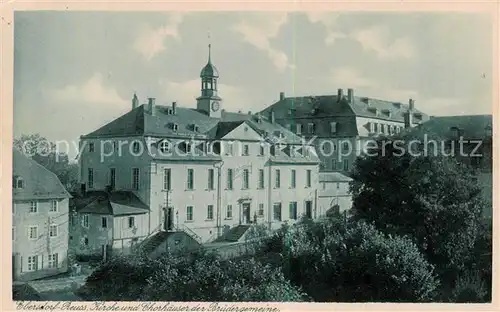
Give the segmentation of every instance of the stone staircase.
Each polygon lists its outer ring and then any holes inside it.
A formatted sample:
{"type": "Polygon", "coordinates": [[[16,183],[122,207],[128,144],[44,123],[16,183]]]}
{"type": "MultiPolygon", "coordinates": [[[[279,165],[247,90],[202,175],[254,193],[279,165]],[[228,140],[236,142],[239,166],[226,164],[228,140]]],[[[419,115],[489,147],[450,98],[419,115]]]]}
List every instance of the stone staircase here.
{"type": "Polygon", "coordinates": [[[214,242],[238,242],[243,236],[250,227],[250,225],[238,225],[230,229],[223,235],[215,240],[214,242]]]}

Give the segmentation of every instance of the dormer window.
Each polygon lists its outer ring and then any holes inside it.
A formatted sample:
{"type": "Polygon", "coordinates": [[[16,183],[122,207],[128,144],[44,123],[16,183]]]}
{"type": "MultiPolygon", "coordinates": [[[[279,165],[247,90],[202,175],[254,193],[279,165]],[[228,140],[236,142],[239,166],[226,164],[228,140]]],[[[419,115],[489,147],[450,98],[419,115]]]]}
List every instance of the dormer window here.
{"type": "Polygon", "coordinates": [[[282,139],[280,138],[284,138],[284,134],[280,131],[275,131],[274,134],[276,137],[282,139]]]}
{"type": "Polygon", "coordinates": [[[420,113],[415,113],[414,116],[415,118],[421,120],[422,118],[422,114],[420,113]]]}
{"type": "Polygon", "coordinates": [[[174,131],[178,131],[178,124],[174,123],[172,125],[172,130],[174,131]]]}
{"type": "Polygon", "coordinates": [[[166,141],[162,141],[160,144],[160,149],[161,153],[165,154],[170,152],[171,150],[171,146],[170,142],[166,141]]]}
{"type": "Polygon", "coordinates": [[[195,124],[194,123],[192,127],[194,132],[199,132],[199,126],[195,124]]]}
{"type": "Polygon", "coordinates": [[[371,108],[368,108],[368,111],[372,112],[373,114],[378,115],[378,109],[373,107],[369,107],[371,108]]]}
{"type": "Polygon", "coordinates": [[[186,153],[191,153],[192,149],[192,144],[189,142],[184,143],[186,144],[186,153]]]}
{"type": "Polygon", "coordinates": [[[393,106],[398,109],[400,109],[402,104],[397,102],[396,102],[392,104],[394,105],[393,106]]]}
{"type": "Polygon", "coordinates": [[[95,143],[91,142],[89,144],[89,152],[94,152],[95,148],[94,144],[95,143]]]}
{"type": "Polygon", "coordinates": [[[205,148],[206,152],[210,154],[211,152],[212,154],[212,146],[211,142],[206,142],[205,144],[205,148]]]}
{"type": "Polygon", "coordinates": [[[385,109],[382,111],[384,115],[390,118],[392,114],[390,110],[386,109],[385,109]]]}
{"type": "Polygon", "coordinates": [[[22,177],[16,176],[15,178],[14,176],[13,187],[16,189],[20,189],[24,188],[24,181],[22,177]]]}
{"type": "Polygon", "coordinates": [[[458,138],[459,136],[459,129],[457,127],[453,127],[449,130],[451,130],[452,137],[454,138],[458,138]]]}
{"type": "Polygon", "coordinates": [[[315,124],[313,123],[308,123],[308,133],[312,133],[311,134],[315,133],[315,124]]]}
{"type": "Polygon", "coordinates": [[[167,108],[167,112],[166,110],[167,114],[168,115],[172,115],[173,113],[173,109],[171,108],[167,108]]]}
{"type": "Polygon", "coordinates": [[[337,131],[337,122],[330,122],[330,132],[332,133],[336,133],[337,131]]]}

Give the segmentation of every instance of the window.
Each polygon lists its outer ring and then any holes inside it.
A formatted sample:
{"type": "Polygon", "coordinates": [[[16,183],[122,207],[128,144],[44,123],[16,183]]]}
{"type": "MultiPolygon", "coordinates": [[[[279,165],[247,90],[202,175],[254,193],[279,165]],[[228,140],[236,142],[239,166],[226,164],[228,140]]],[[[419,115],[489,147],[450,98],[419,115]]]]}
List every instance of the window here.
{"type": "Polygon", "coordinates": [[[177,131],[178,129],[178,125],[177,124],[173,124],[172,127],[173,131],[177,131]]]}
{"type": "Polygon", "coordinates": [[[227,145],[227,150],[226,155],[233,155],[233,146],[232,142],[228,142],[227,145]]]}
{"type": "Polygon", "coordinates": [[[160,144],[160,151],[162,154],[166,154],[170,152],[171,150],[171,146],[169,142],[167,141],[162,141],[160,144]]]}
{"type": "Polygon", "coordinates": [[[349,151],[349,142],[344,142],[342,143],[343,151],[349,151]]]}
{"type": "Polygon", "coordinates": [[[311,187],[311,178],[312,172],[311,170],[307,170],[306,173],[306,187],[311,187]]]}
{"type": "Polygon", "coordinates": [[[15,232],[15,227],[12,227],[12,241],[15,241],[15,236],[16,230],[15,232]]]}
{"type": "Polygon", "coordinates": [[[135,217],[129,217],[128,220],[128,226],[129,228],[133,228],[135,225],[135,217]]]}
{"type": "Polygon", "coordinates": [[[373,123],[372,125],[374,126],[370,128],[373,128],[372,132],[377,133],[379,131],[378,128],[378,123],[373,123]]]}
{"type": "Polygon", "coordinates": [[[349,171],[349,161],[346,159],[344,159],[343,162],[343,170],[345,171],[349,171]]]}
{"type": "Polygon", "coordinates": [[[313,123],[309,123],[308,126],[308,133],[312,134],[315,133],[315,124],[313,123]]]}
{"type": "Polygon", "coordinates": [[[85,214],[82,217],[82,226],[86,228],[90,227],[89,226],[89,215],[85,214]]]}
{"type": "Polygon", "coordinates": [[[30,204],[30,208],[29,212],[32,213],[37,213],[38,211],[38,202],[34,201],[33,200],[30,204]]]}
{"type": "Polygon", "coordinates": [[[264,204],[262,203],[259,204],[258,212],[258,216],[264,216],[264,204]]]}
{"type": "Polygon", "coordinates": [[[332,159],[332,170],[337,170],[337,160],[336,159],[332,159]]]}
{"type": "Polygon", "coordinates": [[[193,221],[193,206],[187,206],[186,209],[186,220],[189,221],[193,221]]]}
{"type": "Polygon", "coordinates": [[[228,190],[232,190],[233,188],[233,169],[228,169],[227,172],[227,188],[228,190]]]}
{"type": "Polygon", "coordinates": [[[88,246],[89,244],[89,240],[87,236],[84,236],[84,238],[83,242],[84,246],[88,246]]]}
{"type": "Polygon", "coordinates": [[[102,228],[107,228],[107,217],[102,217],[101,220],[101,224],[102,228]]]}
{"type": "Polygon", "coordinates": [[[297,220],[297,202],[290,202],[289,205],[289,218],[293,220],[297,220]]]}
{"type": "Polygon", "coordinates": [[[38,256],[36,255],[32,256],[29,256],[28,259],[28,265],[27,270],[30,271],[34,271],[38,270],[38,256]]]}
{"type": "Polygon", "coordinates": [[[336,188],[339,189],[340,188],[340,184],[338,181],[336,184],[336,188]]]}
{"type": "Polygon", "coordinates": [[[188,153],[188,154],[192,152],[192,143],[186,143],[186,153],[188,153]]]}
{"type": "Polygon", "coordinates": [[[15,189],[22,189],[24,186],[24,182],[22,177],[15,177],[14,181],[13,186],[15,189]]]}
{"type": "Polygon", "coordinates": [[[163,185],[163,190],[171,190],[171,170],[170,168],[166,168],[165,170],[164,168],[163,185]]]}
{"type": "Polygon", "coordinates": [[[132,147],[133,145],[133,153],[139,153],[140,149],[140,143],[136,141],[134,141],[132,147]]]}
{"type": "Polygon", "coordinates": [[[34,240],[38,238],[38,231],[37,226],[30,226],[29,229],[29,233],[28,231],[29,237],[29,239],[34,240]]]}
{"type": "Polygon", "coordinates": [[[58,201],[54,200],[52,202],[51,200],[51,205],[49,209],[49,212],[57,212],[58,210],[58,201]]]}
{"type": "Polygon", "coordinates": [[[192,169],[188,169],[187,174],[187,189],[189,190],[193,190],[194,188],[194,170],[192,169]]]}
{"type": "Polygon", "coordinates": [[[302,132],[302,124],[296,124],[296,134],[301,134],[302,132]]]}
{"type": "Polygon", "coordinates": [[[110,177],[109,185],[112,190],[115,188],[116,182],[116,169],[114,168],[110,168],[110,174],[109,179],[110,177]]]}
{"type": "Polygon", "coordinates": [[[132,171],[132,187],[134,190],[138,190],[139,188],[139,168],[133,168],[132,171]]]}
{"type": "Polygon", "coordinates": [[[337,123],[335,122],[330,122],[330,131],[332,134],[337,132],[337,123]]]}
{"type": "Polygon", "coordinates": [[[48,268],[57,268],[58,266],[58,254],[56,253],[54,254],[49,254],[48,257],[48,268]]]}
{"type": "Polygon", "coordinates": [[[95,143],[91,142],[89,144],[89,152],[94,152],[95,148],[94,144],[95,143]]]}
{"type": "Polygon", "coordinates": [[[227,205],[226,216],[227,219],[231,219],[232,217],[232,205],[227,205]]]}
{"type": "Polygon", "coordinates": [[[213,218],[213,205],[208,205],[207,208],[207,220],[212,220],[213,218]]]}
{"type": "Polygon", "coordinates": [[[260,145],[259,156],[264,156],[265,153],[265,149],[263,145],[260,145]]]}
{"type": "Polygon", "coordinates": [[[249,154],[249,146],[250,145],[247,144],[243,145],[243,154],[244,156],[248,156],[249,154]]]}
{"type": "Polygon", "coordinates": [[[93,188],[94,184],[94,175],[93,170],[92,168],[88,168],[88,188],[91,189],[93,188]]]}
{"type": "Polygon", "coordinates": [[[281,170],[277,169],[275,171],[275,188],[280,188],[280,171],[281,170]]]}
{"type": "Polygon", "coordinates": [[[58,234],[58,229],[57,225],[50,225],[49,228],[49,236],[52,237],[56,237],[58,234]]]}
{"type": "Polygon", "coordinates": [[[249,171],[248,169],[244,169],[243,172],[243,189],[248,189],[249,187],[249,171]]]}
{"type": "Polygon", "coordinates": [[[281,221],[282,220],[281,215],[281,203],[274,203],[273,206],[273,214],[274,220],[279,221],[281,221]]]}
{"type": "Polygon", "coordinates": [[[291,188],[295,188],[296,186],[296,170],[292,169],[291,172],[291,188]]]}
{"type": "Polygon", "coordinates": [[[259,188],[262,189],[264,188],[264,169],[259,169],[259,188]]]}
{"type": "Polygon", "coordinates": [[[208,188],[209,190],[213,190],[214,188],[214,169],[208,169],[208,188]]]}

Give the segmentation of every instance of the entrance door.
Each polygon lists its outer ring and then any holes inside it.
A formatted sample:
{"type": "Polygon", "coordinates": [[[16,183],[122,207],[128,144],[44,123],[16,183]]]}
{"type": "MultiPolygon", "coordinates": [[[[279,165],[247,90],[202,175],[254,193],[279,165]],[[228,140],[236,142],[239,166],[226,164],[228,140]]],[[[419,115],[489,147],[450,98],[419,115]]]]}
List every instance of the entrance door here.
{"type": "Polygon", "coordinates": [[[165,230],[169,231],[173,230],[173,221],[174,223],[173,217],[174,219],[173,212],[173,208],[170,207],[165,210],[165,226],[164,224],[165,230]]]}
{"type": "Polygon", "coordinates": [[[305,209],[306,217],[308,218],[312,218],[312,201],[306,201],[305,204],[305,209]]]}
{"type": "Polygon", "coordinates": [[[245,224],[249,224],[251,220],[250,217],[250,203],[243,203],[242,206],[242,216],[243,218],[242,223],[245,224]]]}

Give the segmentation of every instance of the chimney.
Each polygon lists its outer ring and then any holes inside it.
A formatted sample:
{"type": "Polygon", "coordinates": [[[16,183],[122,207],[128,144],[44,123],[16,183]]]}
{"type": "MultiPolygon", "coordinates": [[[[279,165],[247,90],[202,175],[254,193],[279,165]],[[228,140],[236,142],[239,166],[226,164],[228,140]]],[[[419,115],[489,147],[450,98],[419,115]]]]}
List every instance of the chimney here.
{"type": "Polygon", "coordinates": [[[174,102],[172,102],[172,114],[175,115],[176,113],[177,104],[174,100],[174,102]]]}
{"type": "Polygon", "coordinates": [[[248,111],[248,115],[252,115],[252,112],[250,111],[248,111]]]}
{"type": "Polygon", "coordinates": [[[409,101],[409,107],[410,111],[413,111],[414,109],[414,102],[415,102],[414,100],[410,98],[409,101]]]}
{"type": "Polygon", "coordinates": [[[148,109],[151,115],[154,116],[155,116],[155,98],[148,98],[148,109]]]}
{"type": "Polygon", "coordinates": [[[405,113],[404,118],[404,124],[405,128],[411,128],[413,124],[413,111],[410,109],[405,113]]]}
{"type": "Polygon", "coordinates": [[[343,96],[343,89],[339,88],[337,94],[337,101],[340,102],[342,100],[343,96]]]}
{"type": "Polygon", "coordinates": [[[275,122],[275,115],[274,110],[271,110],[270,113],[270,122],[274,124],[275,122]]]}
{"type": "Polygon", "coordinates": [[[134,93],[132,101],[132,110],[138,107],[139,103],[138,98],[136,94],[137,93],[134,93]]]}
{"type": "Polygon", "coordinates": [[[353,103],[354,101],[354,96],[353,89],[349,88],[348,91],[348,101],[349,103],[353,103]]]}
{"type": "Polygon", "coordinates": [[[284,100],[285,98],[285,93],[284,92],[280,92],[280,101],[284,100]]]}

